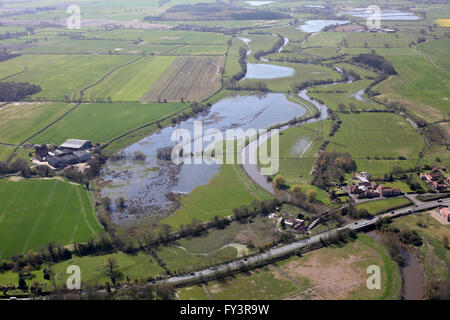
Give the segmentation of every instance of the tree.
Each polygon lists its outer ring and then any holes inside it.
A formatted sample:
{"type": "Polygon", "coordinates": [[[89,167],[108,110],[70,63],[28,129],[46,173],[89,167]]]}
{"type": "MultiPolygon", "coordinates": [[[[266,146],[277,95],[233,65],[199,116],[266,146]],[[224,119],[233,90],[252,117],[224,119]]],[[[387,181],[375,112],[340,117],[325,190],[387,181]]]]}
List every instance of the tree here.
{"type": "Polygon", "coordinates": [[[449,241],[447,237],[445,235],[443,238],[443,242],[444,246],[446,249],[450,249],[449,245],[449,241]]]}
{"type": "Polygon", "coordinates": [[[103,204],[105,209],[110,210],[111,208],[112,201],[111,200],[109,197],[104,197],[103,199],[102,197],[102,202],[103,204]]]}
{"type": "Polygon", "coordinates": [[[122,275],[122,273],[118,270],[118,266],[117,261],[113,258],[108,258],[103,268],[104,272],[111,280],[114,286],[116,283],[116,281],[121,279],[122,275]]]}
{"type": "Polygon", "coordinates": [[[311,189],[307,191],[306,195],[307,201],[311,203],[315,201],[317,194],[317,192],[315,190],[311,189]]]}
{"type": "Polygon", "coordinates": [[[28,289],[28,287],[25,280],[24,275],[21,271],[19,274],[19,276],[18,285],[19,289],[23,291],[27,291],[28,289]]]}
{"type": "Polygon", "coordinates": [[[275,188],[280,189],[284,189],[286,186],[286,179],[281,175],[276,175],[276,176],[273,181],[273,184],[275,188]]]}
{"type": "Polygon", "coordinates": [[[119,197],[116,201],[117,206],[119,206],[120,208],[124,208],[126,207],[125,202],[127,201],[123,198],[125,197],[119,197]]]}
{"type": "Polygon", "coordinates": [[[41,177],[48,177],[50,173],[50,168],[48,166],[44,165],[38,165],[36,168],[36,173],[41,177]]]}

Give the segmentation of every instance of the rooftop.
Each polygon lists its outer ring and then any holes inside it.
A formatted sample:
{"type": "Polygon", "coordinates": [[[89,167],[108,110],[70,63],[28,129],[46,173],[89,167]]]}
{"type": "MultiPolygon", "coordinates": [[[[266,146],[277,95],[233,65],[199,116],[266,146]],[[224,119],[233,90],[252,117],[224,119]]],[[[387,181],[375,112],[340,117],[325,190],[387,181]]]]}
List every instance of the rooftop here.
{"type": "Polygon", "coordinates": [[[67,141],[63,143],[60,147],[63,148],[77,149],[82,148],[85,144],[89,142],[90,141],[84,140],[72,139],[68,139],[67,141]]]}

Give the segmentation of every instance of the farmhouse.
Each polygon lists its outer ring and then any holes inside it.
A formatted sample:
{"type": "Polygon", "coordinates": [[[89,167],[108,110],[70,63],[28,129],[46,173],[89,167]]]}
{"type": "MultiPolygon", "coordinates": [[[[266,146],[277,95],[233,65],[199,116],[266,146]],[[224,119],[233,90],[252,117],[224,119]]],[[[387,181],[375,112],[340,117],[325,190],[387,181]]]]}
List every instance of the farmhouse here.
{"type": "Polygon", "coordinates": [[[91,142],[87,140],[69,139],[61,145],[60,148],[64,150],[64,149],[72,151],[86,150],[91,148],[92,146],[91,142]]]}
{"type": "Polygon", "coordinates": [[[425,181],[426,184],[428,188],[434,190],[438,191],[442,191],[446,189],[450,186],[450,182],[447,178],[446,180],[442,172],[445,170],[435,168],[432,172],[423,174],[420,175],[420,178],[425,181]]]}

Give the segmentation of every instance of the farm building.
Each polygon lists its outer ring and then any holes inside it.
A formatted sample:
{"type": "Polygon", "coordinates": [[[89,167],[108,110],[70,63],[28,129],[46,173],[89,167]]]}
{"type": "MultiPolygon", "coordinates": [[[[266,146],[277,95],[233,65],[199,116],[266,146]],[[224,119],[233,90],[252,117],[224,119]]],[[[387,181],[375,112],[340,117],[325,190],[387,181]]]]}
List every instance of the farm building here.
{"type": "Polygon", "coordinates": [[[52,156],[48,158],[48,164],[54,168],[59,169],[61,169],[65,167],[66,165],[64,161],[59,157],[52,156]]]}
{"type": "Polygon", "coordinates": [[[69,139],[67,141],[63,143],[60,147],[62,149],[66,149],[72,151],[86,150],[91,148],[92,146],[91,142],[87,140],[69,139]]]}
{"type": "Polygon", "coordinates": [[[73,152],[73,156],[77,157],[78,163],[86,162],[92,158],[90,157],[92,157],[90,153],[84,150],[80,151],[73,152]]]}

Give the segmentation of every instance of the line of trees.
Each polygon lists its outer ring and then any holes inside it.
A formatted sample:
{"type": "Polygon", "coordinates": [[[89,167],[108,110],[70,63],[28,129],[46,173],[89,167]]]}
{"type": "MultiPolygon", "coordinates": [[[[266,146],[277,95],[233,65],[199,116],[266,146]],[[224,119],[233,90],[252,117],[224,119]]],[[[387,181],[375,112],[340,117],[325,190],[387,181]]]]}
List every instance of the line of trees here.
{"type": "Polygon", "coordinates": [[[258,51],[253,55],[255,59],[259,60],[263,56],[275,53],[284,45],[284,37],[278,34],[279,35],[277,35],[279,39],[278,40],[271,49],[267,50],[268,51],[260,50],[258,51]]]}

